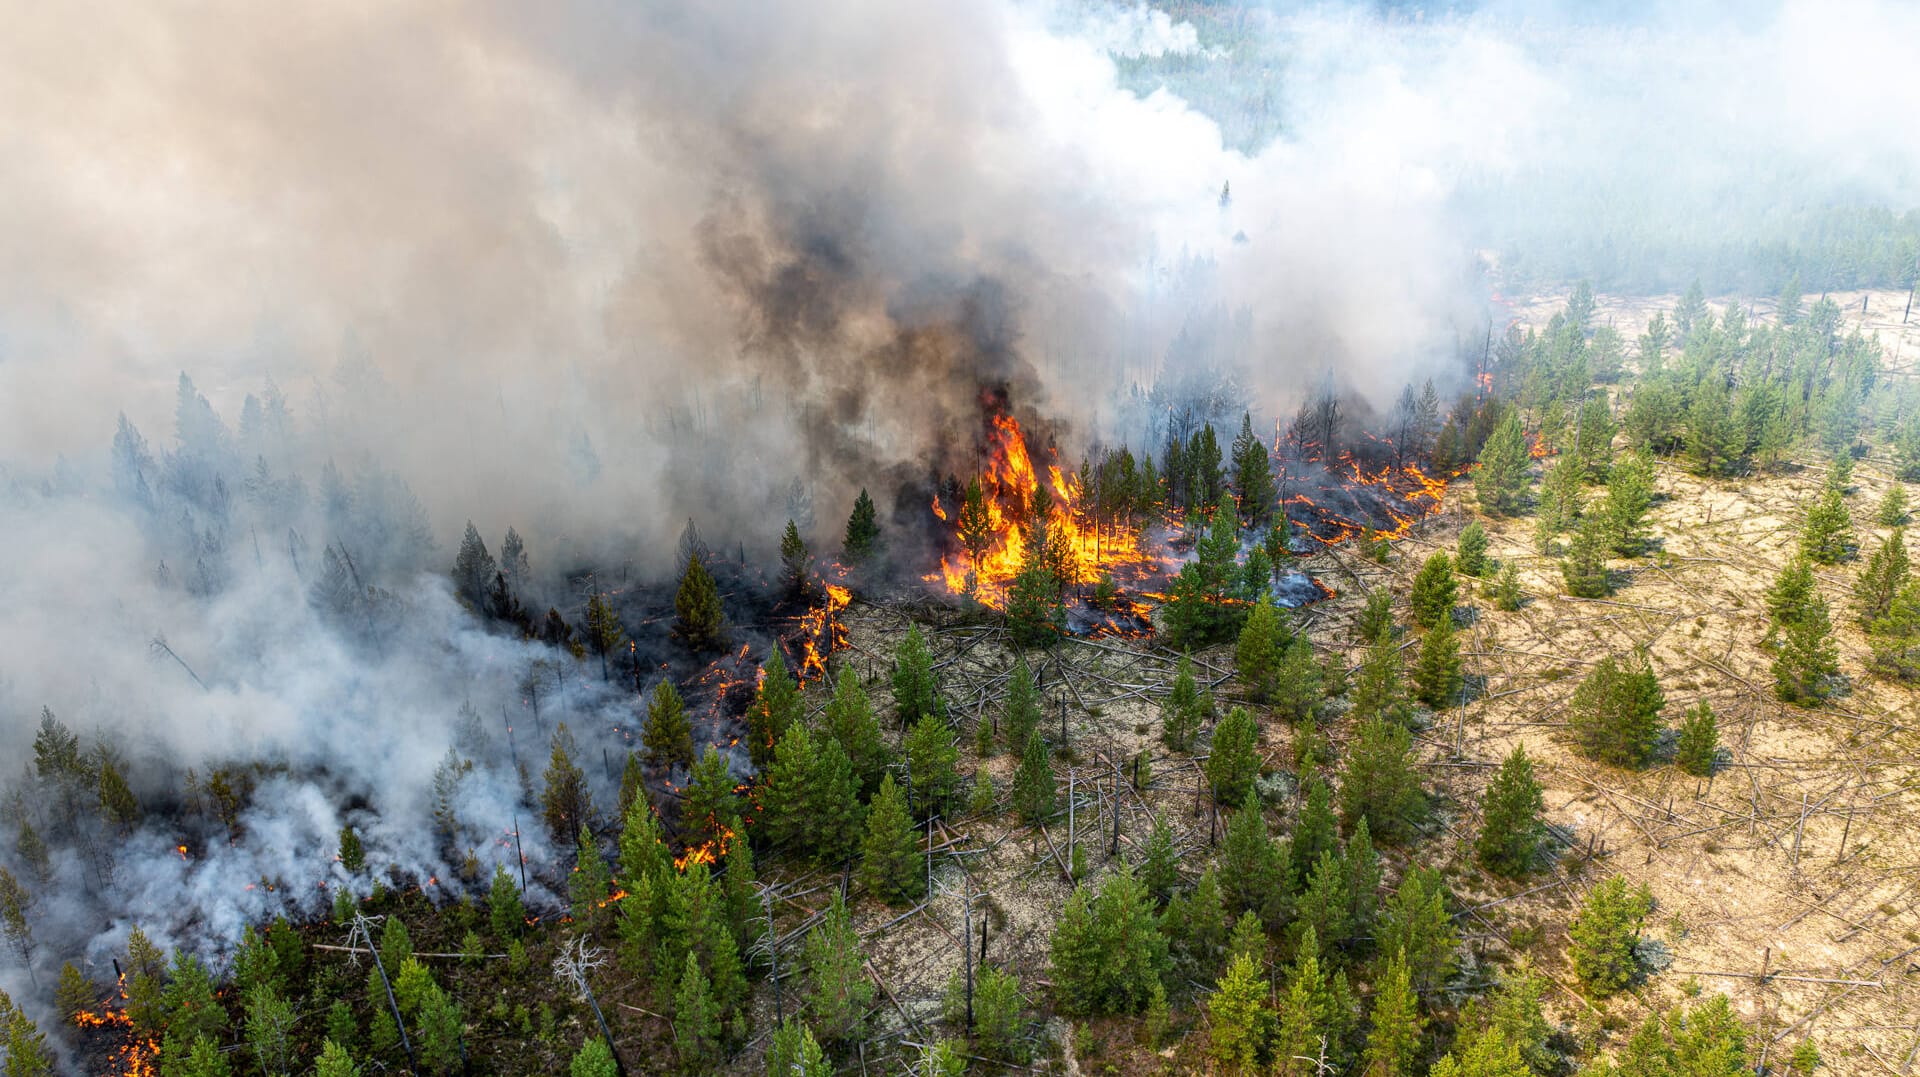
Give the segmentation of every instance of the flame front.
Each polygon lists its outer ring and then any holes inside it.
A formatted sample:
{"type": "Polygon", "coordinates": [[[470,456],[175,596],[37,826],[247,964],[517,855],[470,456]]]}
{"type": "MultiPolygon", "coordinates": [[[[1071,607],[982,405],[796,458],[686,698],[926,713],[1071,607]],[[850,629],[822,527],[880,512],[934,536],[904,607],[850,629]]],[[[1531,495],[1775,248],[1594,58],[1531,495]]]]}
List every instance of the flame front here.
{"type": "Polygon", "coordinates": [[[1010,586],[1025,565],[1037,529],[1045,528],[1047,541],[1063,543],[1067,554],[1059,558],[1068,585],[1096,583],[1103,575],[1138,579],[1163,568],[1162,561],[1143,552],[1139,529],[1124,522],[1095,520],[1086,508],[1078,478],[1049,463],[1045,469],[1047,510],[1045,519],[1035,519],[1030,508],[1041,490],[1042,478],[1028,450],[1024,433],[1016,419],[1002,414],[992,419],[987,464],[979,479],[984,506],[985,540],[977,558],[965,548],[966,513],[943,505],[936,495],[932,505],[935,517],[953,524],[964,548],[942,558],[940,572],[926,575],[926,581],[942,583],[951,594],[971,593],[984,605],[1004,609],[1010,586]]]}
{"type": "Polygon", "coordinates": [[[156,1061],[159,1053],[159,1043],[153,1038],[137,1032],[125,1009],[128,997],[124,972],[117,983],[118,1007],[103,1003],[96,1008],[75,1013],[72,1018],[74,1024],[82,1028],[106,1029],[121,1039],[113,1051],[114,1077],[158,1077],[156,1061]]]}

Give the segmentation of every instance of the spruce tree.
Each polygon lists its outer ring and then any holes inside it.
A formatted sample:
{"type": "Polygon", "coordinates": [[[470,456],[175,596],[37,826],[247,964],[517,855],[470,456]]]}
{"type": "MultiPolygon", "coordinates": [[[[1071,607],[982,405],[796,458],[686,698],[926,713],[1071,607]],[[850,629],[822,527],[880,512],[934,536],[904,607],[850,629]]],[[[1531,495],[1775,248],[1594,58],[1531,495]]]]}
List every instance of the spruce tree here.
{"type": "Polygon", "coordinates": [[[1851,518],[1846,503],[1837,489],[1827,488],[1806,512],[1800,540],[1801,550],[1808,559],[1824,565],[1835,564],[1849,555],[1854,545],[1851,518]]]}
{"type": "Polygon", "coordinates": [[[1215,729],[1208,757],[1204,765],[1205,772],[1217,804],[1236,804],[1243,800],[1258,775],[1260,760],[1258,752],[1259,731],[1256,722],[1245,708],[1234,707],[1215,729]]]}
{"type": "Polygon", "coordinates": [[[1856,583],[1853,594],[1856,611],[1863,627],[1885,616],[1902,587],[1908,582],[1910,570],[1909,558],[1904,543],[1904,529],[1895,528],[1887,540],[1880,545],[1869,558],[1856,583]]]}
{"type": "Polygon", "coordinates": [[[1269,601],[1255,601],[1241,630],[1235,651],[1237,672],[1251,699],[1256,702],[1269,702],[1278,687],[1279,668],[1284,649],[1291,640],[1279,609],[1269,601]]]}
{"type": "Polygon", "coordinates": [[[1339,1010],[1343,1002],[1323,971],[1319,957],[1320,948],[1310,927],[1302,932],[1294,968],[1280,1005],[1280,1016],[1273,1043],[1275,1077],[1307,1077],[1320,1071],[1320,1060],[1335,1054],[1344,1022],[1339,1010]]]}
{"type": "Polygon", "coordinates": [[[1498,518],[1517,514],[1523,504],[1528,486],[1529,448],[1523,432],[1518,410],[1510,408],[1484,444],[1479,457],[1479,470],[1475,477],[1475,486],[1482,509],[1489,515],[1498,518]]]}
{"type": "Polygon", "coordinates": [[[552,738],[550,760],[544,774],[544,790],[542,796],[543,818],[556,845],[571,842],[580,827],[590,821],[592,813],[591,795],[583,773],[574,760],[578,749],[566,723],[558,723],[552,738]]]}
{"type": "Polygon", "coordinates": [[[888,764],[890,754],[882,738],[870,700],[855,670],[849,665],[841,668],[832,698],[825,709],[824,726],[827,733],[839,744],[860,780],[862,793],[869,794],[878,786],[880,774],[888,764]]]}
{"type": "Polygon", "coordinates": [[[782,569],[782,585],[790,596],[803,597],[813,588],[811,555],[794,521],[790,518],[786,523],[780,546],[782,569]]]}
{"type": "MultiPolygon", "coordinates": [[[[1336,851],[1326,849],[1311,864],[1305,884],[1297,900],[1294,930],[1297,943],[1303,944],[1308,937],[1318,941],[1321,960],[1329,960],[1337,948],[1345,946],[1354,934],[1352,921],[1353,903],[1345,867],[1336,851]]],[[[1305,858],[1296,856],[1296,862],[1305,858]]]]}
{"type": "Polygon", "coordinates": [[[771,761],[774,747],[788,727],[801,719],[803,708],[798,686],[787,670],[782,649],[777,645],[772,647],[762,670],[754,701],[749,708],[749,753],[755,767],[764,771],[771,761]]]}
{"type": "Polygon", "coordinates": [[[1487,558],[1488,538],[1485,529],[1476,519],[1464,529],[1458,538],[1456,566],[1460,574],[1469,577],[1482,577],[1489,567],[1487,558]]]}
{"type": "Polygon", "coordinates": [[[869,892],[889,904],[910,904],[920,899],[925,893],[925,876],[921,869],[917,838],[903,795],[889,774],[884,777],[868,806],[861,876],[869,892]]]}
{"type": "Polygon", "coordinates": [[[1515,747],[1490,783],[1484,799],[1482,827],[1475,843],[1476,858],[1487,871],[1510,878],[1519,878],[1531,869],[1544,833],[1544,826],[1541,816],[1544,804],[1541,786],[1535,778],[1532,763],[1521,744],[1515,747]]]}
{"type": "Polygon", "coordinates": [[[1363,720],[1348,755],[1340,786],[1340,808],[1345,826],[1349,831],[1364,818],[1374,839],[1387,844],[1399,844],[1410,838],[1414,827],[1425,814],[1425,801],[1411,757],[1411,735],[1404,726],[1376,718],[1363,720]]]}
{"type": "Polygon", "coordinates": [[[347,1047],[331,1037],[323,1041],[320,1053],[316,1061],[315,1077],[361,1077],[362,1070],[354,1061],[347,1047]]]}
{"type": "Polygon", "coordinates": [[[650,764],[663,767],[691,766],[695,757],[690,723],[686,714],[684,701],[670,679],[664,678],[656,684],[649,701],[647,722],[641,738],[650,764]]]}
{"type": "Polygon", "coordinates": [[[1611,654],[1603,658],[1575,690],[1571,702],[1570,725],[1580,750],[1591,758],[1616,766],[1639,767],[1649,760],[1660,726],[1660,712],[1665,703],[1656,677],[1643,653],[1625,666],[1611,654]]]}
{"type": "Polygon", "coordinates": [[[690,952],[686,955],[682,973],[674,994],[674,1031],[676,1048],[680,1062],[691,1073],[703,1072],[719,1059],[720,1019],[709,981],[702,971],[696,955],[690,952]]]}
{"type": "Polygon", "coordinates": [[[881,552],[881,537],[876,508],[867,491],[863,487],[858,496],[845,528],[843,544],[843,558],[848,566],[860,566],[876,558],[881,552]]]}
{"type": "Polygon", "coordinates": [[[892,682],[896,714],[903,729],[924,716],[937,714],[938,709],[936,680],[932,667],[932,656],[917,624],[910,624],[908,633],[896,648],[892,682]]]}
{"type": "Polygon", "coordinates": [[[1580,523],[1566,559],[1561,562],[1561,570],[1568,593],[1577,597],[1590,598],[1604,597],[1612,592],[1611,574],[1606,564],[1607,533],[1605,521],[1597,514],[1590,514],[1580,523]]]}
{"type": "Polygon", "coordinates": [[[1450,618],[1445,618],[1429,630],[1423,640],[1412,675],[1416,698],[1437,711],[1458,702],[1464,681],[1457,633],[1450,618]]]}
{"type": "Polygon", "coordinates": [[[1621,876],[1613,876],[1596,885],[1567,929],[1572,943],[1570,954],[1575,975],[1589,995],[1603,999],[1626,987],[1639,970],[1635,950],[1643,921],[1653,903],[1645,885],[1631,890],[1621,876]]]}
{"type": "Polygon", "coordinates": [[[1772,669],[1775,694],[1784,701],[1801,706],[1814,706],[1833,692],[1832,682],[1839,672],[1837,649],[1834,643],[1828,607],[1824,599],[1816,594],[1808,599],[1798,617],[1786,624],[1772,669]]]}
{"type": "Polygon", "coordinates": [[[724,616],[717,585],[699,553],[695,552],[689,559],[675,598],[676,619],[671,634],[696,654],[725,646],[726,638],[724,616]]]}
{"type": "Polygon", "coordinates": [[[1688,712],[1682,723],[1676,749],[1675,762],[1684,773],[1705,778],[1713,773],[1718,749],[1718,736],[1715,716],[1709,704],[1704,699],[1688,712]]]}
{"type": "Polygon", "coordinates": [[[1136,874],[1156,902],[1163,904],[1169,899],[1179,881],[1179,853],[1172,829],[1157,810],[1153,815],[1153,824],[1148,838],[1142,850],[1142,857],[1136,874]]]}
{"type": "Polygon", "coordinates": [[[1013,779],[1011,794],[1014,809],[1027,823],[1034,823],[1051,816],[1055,809],[1056,783],[1047,749],[1037,730],[1030,732],[1021,754],[1020,762],[1013,779]]]}

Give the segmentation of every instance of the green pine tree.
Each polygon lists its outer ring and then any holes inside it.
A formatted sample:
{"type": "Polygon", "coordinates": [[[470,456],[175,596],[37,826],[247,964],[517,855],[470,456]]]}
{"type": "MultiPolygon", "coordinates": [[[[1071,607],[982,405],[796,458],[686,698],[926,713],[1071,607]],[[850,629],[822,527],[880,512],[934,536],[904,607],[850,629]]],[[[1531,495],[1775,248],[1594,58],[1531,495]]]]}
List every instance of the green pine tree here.
{"type": "Polygon", "coordinates": [[[1826,565],[1835,564],[1849,555],[1854,547],[1851,517],[1846,504],[1839,491],[1830,487],[1823,491],[1819,498],[1806,512],[1800,542],[1803,555],[1815,562],[1826,565]]]}
{"type": "Polygon", "coordinates": [[[1402,956],[1407,965],[1415,992],[1430,997],[1446,985],[1458,966],[1459,937],[1448,909],[1449,895],[1438,870],[1426,867],[1411,867],[1385,905],[1377,939],[1380,953],[1402,956]]]}
{"type": "Polygon", "coordinates": [[[859,784],[843,749],[831,737],[815,738],[804,723],[793,723],[782,736],[761,791],[763,822],[769,841],[825,863],[835,863],[851,853],[859,840],[861,811],[858,798],[859,784]]]}
{"type": "Polygon", "coordinates": [[[1235,651],[1237,672],[1251,699],[1256,702],[1268,702],[1278,688],[1279,668],[1284,649],[1291,639],[1278,607],[1266,600],[1253,603],[1239,636],[1235,651]]]}
{"type": "Polygon", "coordinates": [[[1713,773],[1718,751],[1718,736],[1715,716],[1709,704],[1704,699],[1688,712],[1681,726],[1674,760],[1683,772],[1703,778],[1713,773]]]}
{"type": "Polygon", "coordinates": [[[832,1077],[834,1069],[809,1027],[794,1017],[789,1017],[774,1030],[766,1059],[766,1077],[832,1077]]]}
{"type": "Polygon", "coordinates": [[[1443,620],[1453,620],[1453,603],[1459,599],[1459,590],[1453,581],[1453,562],[1443,549],[1436,549],[1413,578],[1413,593],[1407,596],[1407,611],[1421,628],[1431,628],[1443,620]]]}
{"type": "Polygon", "coordinates": [[[1808,599],[1800,615],[1785,626],[1778,653],[1772,665],[1775,694],[1783,700],[1801,706],[1814,706],[1833,692],[1833,681],[1839,673],[1838,659],[1828,607],[1824,599],[1816,594],[1808,599]]]}
{"type": "Polygon", "coordinates": [[[1024,748],[1031,734],[1038,726],[1041,716],[1040,700],[1034,684],[1033,676],[1023,656],[1016,654],[1014,664],[1009,673],[1002,724],[1004,742],[1009,751],[1018,752],[1024,748]]]}
{"type": "Polygon", "coordinates": [[[911,904],[925,895],[925,877],[921,867],[916,833],[903,796],[888,773],[869,803],[863,845],[862,878],[870,893],[891,904],[911,904]]]}
{"type": "Polygon", "coordinates": [[[1612,592],[1611,574],[1606,564],[1607,524],[1599,514],[1590,514],[1580,523],[1566,559],[1561,562],[1562,573],[1568,593],[1577,597],[1590,598],[1604,597],[1612,592]]]}
{"type": "Polygon", "coordinates": [[[1062,1012],[1075,1015],[1132,1014],[1144,1009],[1170,966],[1167,937],[1158,929],[1152,902],[1143,885],[1125,867],[1107,878],[1096,895],[1085,884],[1077,886],[1056,922],[1051,942],[1051,960],[1055,993],[1062,1012]]]}
{"type": "Polygon", "coordinates": [[[1051,816],[1055,809],[1056,783],[1047,749],[1037,730],[1030,733],[1021,754],[1020,762],[1013,779],[1011,794],[1014,809],[1026,823],[1035,823],[1051,816]]]}
{"type": "Polygon", "coordinates": [[[1444,618],[1428,631],[1422,643],[1412,675],[1416,698],[1436,710],[1451,706],[1459,700],[1464,681],[1457,633],[1450,618],[1444,618]]]}
{"type": "Polygon", "coordinates": [[[1392,597],[1389,591],[1383,588],[1369,593],[1366,601],[1353,626],[1353,638],[1356,642],[1371,643],[1379,639],[1384,634],[1391,634],[1394,627],[1392,615],[1392,597]]]}
{"type": "Polygon", "coordinates": [[[691,766],[695,758],[690,722],[686,714],[684,701],[671,679],[663,677],[656,685],[649,700],[647,720],[642,737],[649,764],[660,767],[691,766]]]}
{"type": "Polygon", "coordinates": [[[1416,824],[1424,817],[1426,804],[1411,757],[1411,734],[1400,724],[1374,718],[1363,721],[1349,751],[1340,786],[1340,807],[1345,826],[1349,831],[1364,818],[1374,839],[1387,844],[1400,844],[1409,839],[1416,824]]]}
{"type": "Polygon", "coordinates": [[[1488,538],[1486,531],[1479,521],[1475,520],[1464,529],[1458,538],[1456,566],[1460,574],[1469,577],[1482,577],[1489,568],[1487,556],[1488,538]]]}
{"type": "Polygon", "coordinates": [[[789,519],[786,523],[780,546],[782,566],[782,584],[790,595],[803,598],[812,588],[812,557],[793,519],[789,519]]]}
{"type": "Polygon", "coordinates": [[[941,814],[947,807],[959,783],[957,764],[959,752],[954,731],[942,717],[929,713],[918,720],[907,735],[904,746],[914,798],[914,807],[922,819],[941,814]]]}
{"type": "Polygon", "coordinates": [[[938,714],[937,684],[932,665],[932,655],[916,624],[910,624],[908,632],[896,649],[892,683],[896,714],[903,728],[925,716],[938,714]]]}
{"type": "Polygon", "coordinates": [[[1162,728],[1161,739],[1171,750],[1190,753],[1195,738],[1205,717],[1202,694],[1198,688],[1189,657],[1183,654],[1178,663],[1174,682],[1160,709],[1162,728]]]}
{"type": "Polygon", "coordinates": [[[1245,708],[1235,707],[1216,727],[1204,769],[1216,802],[1224,804],[1236,804],[1243,800],[1258,775],[1260,760],[1258,749],[1259,731],[1256,722],[1245,708]]]}
{"type": "Polygon", "coordinates": [[[809,933],[805,941],[803,966],[807,971],[803,1009],[811,1025],[827,1042],[850,1042],[858,1035],[875,991],[865,972],[866,956],[837,892],[831,899],[825,917],[809,933]]]}
{"type": "Polygon", "coordinates": [[[773,646],[764,665],[753,703],[749,706],[749,752],[755,767],[763,771],[770,765],[774,747],[789,726],[800,720],[803,710],[799,687],[787,670],[781,647],[773,646]]]}
{"type": "Polygon", "coordinates": [[[1595,886],[1570,924],[1571,958],[1575,976],[1590,996],[1603,999],[1626,987],[1639,971],[1635,949],[1644,918],[1652,907],[1652,899],[1645,886],[1630,890],[1622,876],[1612,876],[1595,886]]]}
{"type": "Polygon", "coordinates": [[[1766,593],[1766,604],[1770,618],[1775,628],[1782,628],[1803,617],[1811,600],[1816,594],[1811,563],[1804,555],[1799,555],[1786,566],[1766,593]]]}
{"type": "Polygon", "coordinates": [[[519,891],[505,865],[496,866],[488,897],[489,924],[495,936],[503,940],[517,937],[525,926],[525,912],[519,891]]]}
{"type": "Polygon", "coordinates": [[[1490,783],[1484,799],[1482,827],[1475,843],[1475,853],[1481,865],[1494,874],[1515,879],[1531,870],[1544,833],[1544,826],[1541,816],[1544,804],[1541,786],[1535,778],[1532,763],[1522,744],[1515,747],[1490,783]]]}
{"type": "Polygon", "coordinates": [[[1638,453],[1629,453],[1615,461],[1608,474],[1608,493],[1597,513],[1605,522],[1609,544],[1615,553],[1630,557],[1638,555],[1645,544],[1643,520],[1651,503],[1653,474],[1651,462],[1638,453]]]}
{"type": "Polygon", "coordinates": [[[1645,654],[1640,654],[1626,667],[1612,655],[1604,657],[1574,691],[1571,703],[1570,725],[1580,750],[1591,758],[1619,767],[1640,767],[1648,761],[1661,726],[1660,713],[1665,700],[1645,654]]]}
{"type": "Polygon", "coordinates": [[[726,646],[724,614],[716,582],[705,565],[700,553],[696,551],[690,557],[675,597],[676,618],[671,635],[697,654],[726,646]]]}
{"type": "Polygon", "coordinates": [[[1249,527],[1258,527],[1271,517],[1275,508],[1276,494],[1271,462],[1265,445],[1252,431],[1250,415],[1243,414],[1243,425],[1232,446],[1233,491],[1238,505],[1240,519],[1249,527]]]}
{"type": "Polygon", "coordinates": [[[881,533],[877,518],[876,507],[864,487],[858,496],[845,528],[843,544],[843,558],[849,566],[859,566],[877,558],[882,552],[881,533]]]}
{"type": "Polygon", "coordinates": [[[1361,663],[1350,696],[1352,715],[1361,720],[1379,719],[1402,726],[1412,718],[1412,710],[1403,676],[1399,653],[1389,634],[1383,634],[1374,639],[1361,663]]]}
{"type": "Polygon", "coordinates": [[[1517,566],[1511,562],[1504,564],[1497,576],[1492,589],[1495,608],[1504,612],[1511,612],[1520,608],[1525,596],[1520,586],[1517,566]]]}
{"type": "Polygon", "coordinates": [[[1267,985],[1253,958],[1243,954],[1235,959],[1207,1000],[1210,1023],[1210,1056],[1226,1073],[1255,1073],[1255,1063],[1272,1018],[1266,1004],[1267,985]]]}
{"type": "Polygon", "coordinates": [[[832,698],[825,709],[825,731],[839,744],[860,780],[863,794],[869,794],[878,786],[880,775],[890,761],[890,754],[882,738],[871,702],[855,670],[849,665],[841,669],[832,698]]]}
{"type": "Polygon", "coordinates": [[[1481,450],[1475,482],[1477,494],[1483,511],[1496,518],[1516,515],[1523,505],[1529,484],[1528,468],[1530,463],[1529,449],[1517,409],[1508,409],[1504,418],[1494,429],[1481,450]]]}
{"type": "Polygon", "coordinates": [[[681,977],[674,994],[674,1034],[679,1060],[688,1073],[706,1072],[719,1059],[721,1022],[710,984],[693,952],[686,955],[681,977]]]}
{"type": "Polygon", "coordinates": [[[1905,486],[1897,481],[1890,484],[1876,510],[1876,522],[1882,527],[1897,527],[1907,523],[1909,502],[1905,486]]]}
{"type": "Polygon", "coordinates": [[[1424,1023],[1420,1015],[1406,960],[1403,954],[1397,952],[1391,955],[1378,981],[1371,1012],[1371,1026],[1363,1055],[1363,1077],[1414,1077],[1414,1063],[1417,1057],[1424,1023]]]}
{"type": "Polygon", "coordinates": [[[690,846],[720,840],[728,819],[738,814],[741,805],[728,759],[711,743],[691,772],[681,806],[681,836],[690,846]]]}
{"type": "Polygon", "coordinates": [[[1869,558],[1858,579],[1853,594],[1855,607],[1861,624],[1865,626],[1886,615],[1898,593],[1910,579],[1910,564],[1904,541],[1904,529],[1895,528],[1887,540],[1880,545],[1869,558]]]}
{"type": "Polygon", "coordinates": [[[1065,630],[1065,608],[1061,601],[1063,583],[1040,561],[1032,560],[1021,569],[1011,583],[1006,608],[1007,621],[1016,645],[1027,647],[1045,647],[1058,640],[1065,630]]]}

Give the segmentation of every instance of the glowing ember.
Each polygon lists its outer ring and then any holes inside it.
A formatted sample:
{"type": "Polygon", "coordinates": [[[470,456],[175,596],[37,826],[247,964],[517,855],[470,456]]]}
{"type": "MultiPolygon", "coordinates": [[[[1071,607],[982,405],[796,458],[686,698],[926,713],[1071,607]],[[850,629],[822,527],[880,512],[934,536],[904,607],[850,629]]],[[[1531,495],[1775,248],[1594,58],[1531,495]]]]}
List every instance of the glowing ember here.
{"type": "Polygon", "coordinates": [[[156,1061],[159,1051],[158,1040],[140,1034],[134,1029],[131,1019],[125,1012],[127,995],[124,972],[117,985],[118,1006],[102,1005],[97,1009],[78,1012],[71,1018],[78,1027],[109,1030],[108,1034],[122,1038],[113,1051],[114,1068],[111,1072],[117,1077],[157,1077],[156,1061]]]}

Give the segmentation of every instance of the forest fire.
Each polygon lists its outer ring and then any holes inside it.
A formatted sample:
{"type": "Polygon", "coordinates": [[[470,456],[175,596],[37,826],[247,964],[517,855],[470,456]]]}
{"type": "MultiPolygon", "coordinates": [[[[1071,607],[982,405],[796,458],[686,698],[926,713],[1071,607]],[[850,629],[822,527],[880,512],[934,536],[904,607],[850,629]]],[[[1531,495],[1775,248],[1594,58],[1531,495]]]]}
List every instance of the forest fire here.
{"type": "Polygon", "coordinates": [[[1106,575],[1120,582],[1137,582],[1160,572],[1168,562],[1144,552],[1141,530],[1122,520],[1102,520],[1087,507],[1079,477],[1064,473],[1055,461],[1046,463],[1044,481],[1029,452],[1026,433],[1012,416],[993,415],[987,437],[987,464],[975,484],[970,484],[960,504],[948,508],[936,494],[931,507],[935,517],[952,525],[960,549],[942,557],[940,571],[923,577],[927,582],[942,583],[951,594],[970,594],[986,606],[1004,609],[1013,580],[1043,543],[1050,548],[1049,560],[1068,585],[1093,584],[1106,575]]]}
{"type": "Polygon", "coordinates": [[[116,1077],[156,1077],[159,1045],[156,1040],[137,1031],[125,1009],[128,998],[123,972],[117,986],[119,1007],[113,1007],[103,1004],[97,1009],[79,1011],[72,1016],[73,1023],[82,1029],[99,1029],[119,1040],[110,1054],[113,1066],[110,1072],[116,1077]]]}
{"type": "MultiPolygon", "coordinates": [[[[800,652],[796,671],[797,679],[803,684],[826,676],[826,660],[834,651],[847,646],[847,628],[836,616],[851,602],[851,589],[841,584],[823,582],[821,601],[799,618],[801,632],[794,642],[800,652]]],[[[836,572],[844,572],[835,565],[836,572]]]]}
{"type": "Polygon", "coordinates": [[[1283,496],[1282,506],[1291,521],[1322,546],[1331,546],[1370,533],[1388,540],[1404,538],[1418,520],[1438,510],[1444,501],[1448,480],[1431,476],[1416,463],[1381,464],[1372,472],[1350,452],[1342,452],[1314,494],[1296,493],[1283,496]]]}

